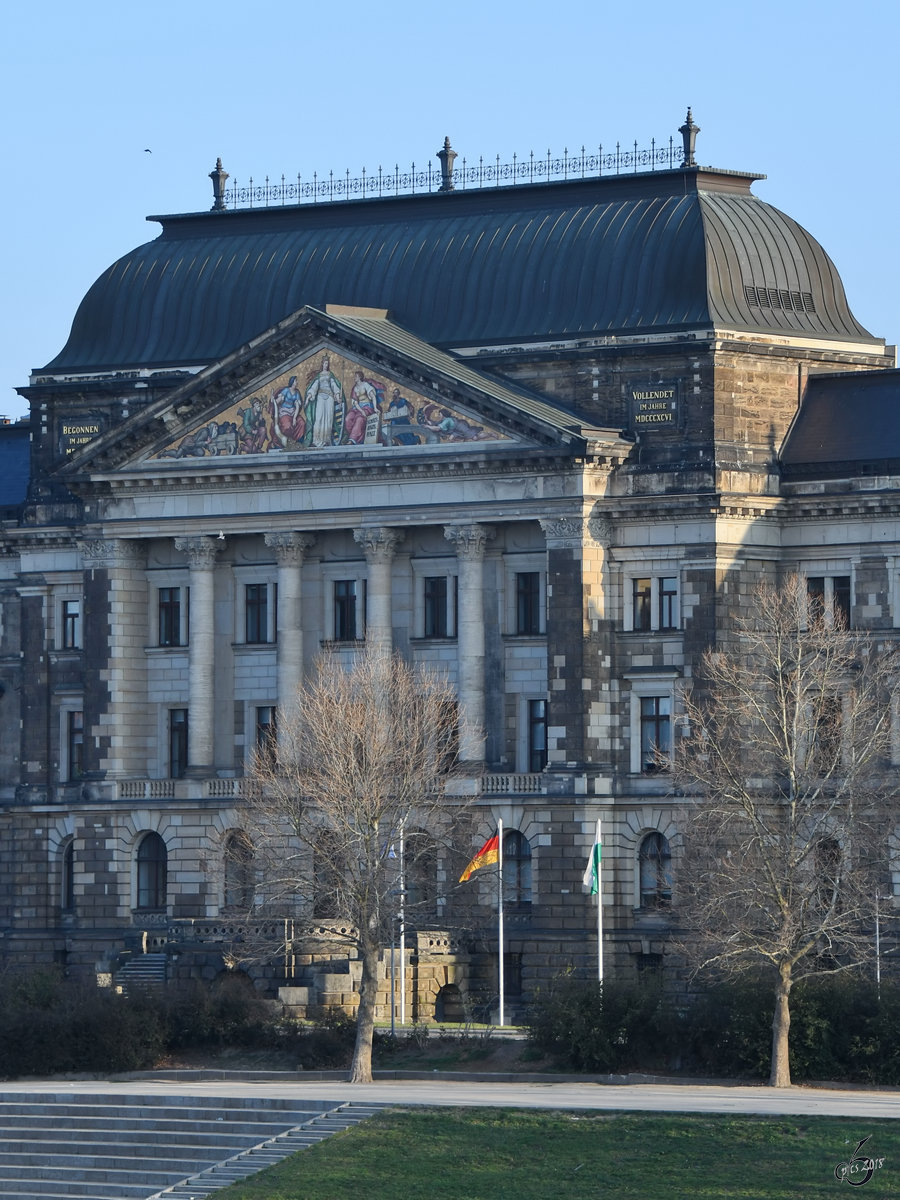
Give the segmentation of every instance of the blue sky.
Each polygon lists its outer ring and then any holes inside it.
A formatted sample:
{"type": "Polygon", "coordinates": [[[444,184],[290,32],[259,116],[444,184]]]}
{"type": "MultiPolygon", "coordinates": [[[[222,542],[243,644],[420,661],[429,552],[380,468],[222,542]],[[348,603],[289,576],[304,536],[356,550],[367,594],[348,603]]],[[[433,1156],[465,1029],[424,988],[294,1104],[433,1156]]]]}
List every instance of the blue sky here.
{"type": "Polygon", "coordinates": [[[211,203],[210,172],[218,155],[235,180],[424,163],[447,136],[466,158],[522,155],[668,139],[692,105],[701,164],[766,173],[753,191],[798,220],[822,243],[841,271],[852,310],[873,335],[900,341],[898,197],[898,5],[883,0],[847,3],[758,0],[752,5],[619,4],[561,0],[556,5],[464,0],[441,7],[402,0],[313,6],[276,0],[258,5],[222,0],[160,0],[152,6],[89,0],[28,5],[12,0],[3,17],[0,94],[4,114],[2,208],[5,268],[0,296],[0,414],[21,415],[25,406],[13,390],[63,348],[78,303],[94,279],[119,256],[157,234],[146,215],[205,210],[211,203]]]}

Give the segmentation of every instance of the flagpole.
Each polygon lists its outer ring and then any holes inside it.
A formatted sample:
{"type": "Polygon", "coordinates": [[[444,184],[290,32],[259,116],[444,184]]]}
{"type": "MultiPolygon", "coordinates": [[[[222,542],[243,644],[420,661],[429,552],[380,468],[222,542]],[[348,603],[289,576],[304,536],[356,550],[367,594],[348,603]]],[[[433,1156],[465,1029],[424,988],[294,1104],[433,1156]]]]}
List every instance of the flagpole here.
{"type": "Polygon", "coordinates": [[[503,906],[503,830],[502,819],[498,819],[498,933],[499,955],[499,1023],[501,1027],[505,1024],[504,1015],[504,929],[503,906]]]}
{"type": "Polygon", "coordinates": [[[400,831],[400,1021],[401,1025],[405,1025],[406,997],[405,939],[405,862],[404,827],[401,820],[400,831]]]}
{"type": "MultiPolygon", "coordinates": [[[[598,955],[598,981],[602,983],[603,979],[603,934],[602,911],[602,850],[597,863],[598,888],[597,897],[597,933],[598,955]]],[[[598,817],[596,829],[596,844],[602,846],[601,837],[601,821],[598,817]]]]}

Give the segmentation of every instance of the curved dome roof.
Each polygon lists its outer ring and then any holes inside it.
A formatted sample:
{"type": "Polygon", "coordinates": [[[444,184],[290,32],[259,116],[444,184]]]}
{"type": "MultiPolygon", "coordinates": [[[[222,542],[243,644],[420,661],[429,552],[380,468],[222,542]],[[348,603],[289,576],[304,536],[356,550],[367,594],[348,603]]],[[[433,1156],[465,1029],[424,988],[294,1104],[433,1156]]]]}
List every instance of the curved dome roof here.
{"type": "Polygon", "coordinates": [[[875,340],[854,320],[836,269],[819,244],[796,222],[749,193],[753,175],[691,169],[624,177],[270,209],[162,217],[163,234],[119,259],[92,286],[78,309],[67,345],[46,370],[93,371],[202,365],[219,359],[303,306],[335,304],[387,308],[393,320],[431,344],[446,348],[615,335],[675,333],[699,327],[830,339],[875,340]]]}

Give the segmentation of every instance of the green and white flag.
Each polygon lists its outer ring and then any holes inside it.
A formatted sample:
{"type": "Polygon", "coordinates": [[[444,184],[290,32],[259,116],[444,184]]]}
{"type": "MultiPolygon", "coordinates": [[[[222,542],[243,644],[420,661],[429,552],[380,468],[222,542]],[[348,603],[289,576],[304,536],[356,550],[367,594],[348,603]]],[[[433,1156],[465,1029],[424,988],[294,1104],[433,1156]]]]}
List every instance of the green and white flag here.
{"type": "Polygon", "coordinates": [[[590,888],[590,895],[597,895],[600,890],[600,879],[602,852],[600,822],[598,819],[594,843],[591,849],[589,859],[583,877],[583,885],[590,888]]]}

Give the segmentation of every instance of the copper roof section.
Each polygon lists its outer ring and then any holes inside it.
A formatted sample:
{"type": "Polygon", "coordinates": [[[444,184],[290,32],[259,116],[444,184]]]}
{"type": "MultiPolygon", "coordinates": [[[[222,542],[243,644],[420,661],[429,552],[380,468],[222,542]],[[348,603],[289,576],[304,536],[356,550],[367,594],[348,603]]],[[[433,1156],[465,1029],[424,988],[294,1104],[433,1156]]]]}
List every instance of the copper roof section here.
{"type": "Polygon", "coordinates": [[[851,314],[837,270],[820,245],[797,222],[750,194],[751,175],[700,167],[626,176],[314,205],[161,217],[162,235],[119,259],[95,282],[78,309],[69,340],[45,370],[67,372],[197,366],[215,361],[306,304],[322,309],[331,304],[387,308],[391,319],[425,341],[443,349],[647,334],[676,336],[689,330],[721,328],[753,334],[875,341],[851,314]]]}

